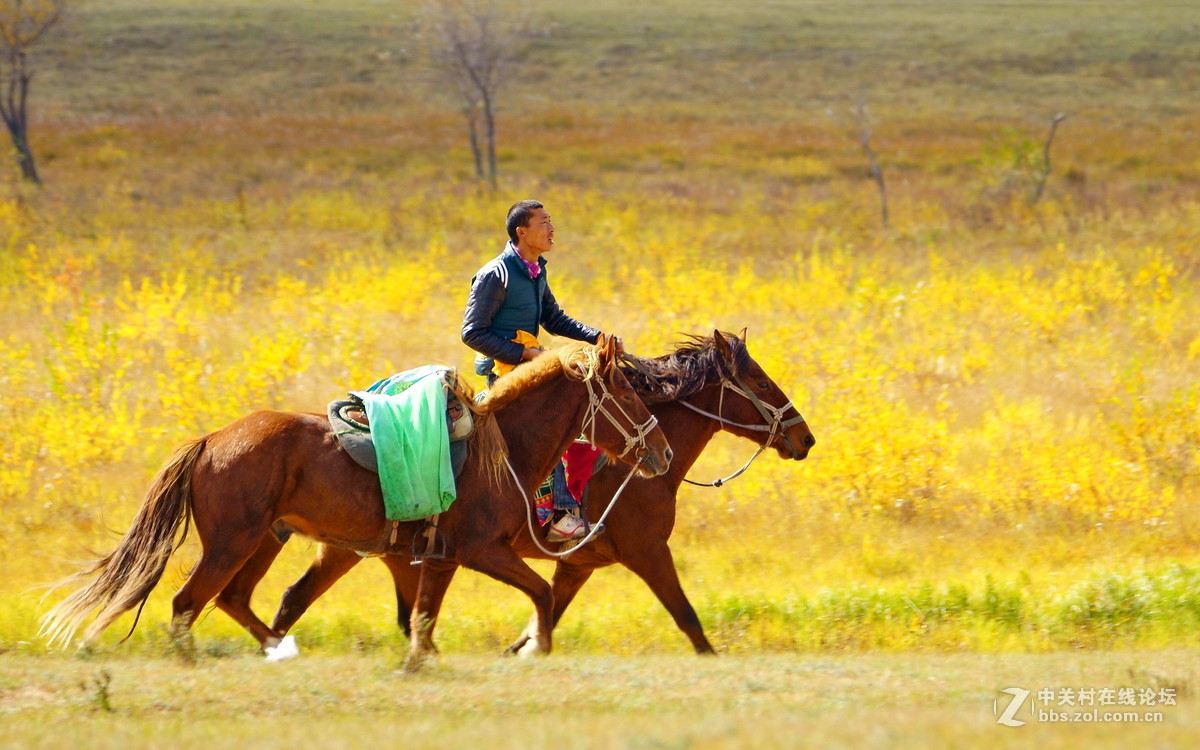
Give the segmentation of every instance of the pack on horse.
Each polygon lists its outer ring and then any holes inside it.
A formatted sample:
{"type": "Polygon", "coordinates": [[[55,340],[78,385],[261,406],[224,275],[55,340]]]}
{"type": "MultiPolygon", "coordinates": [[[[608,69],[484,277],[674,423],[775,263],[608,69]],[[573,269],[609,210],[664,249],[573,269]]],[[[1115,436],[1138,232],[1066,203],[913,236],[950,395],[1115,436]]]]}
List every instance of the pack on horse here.
{"type": "MultiPolygon", "coordinates": [[[[675,521],[677,491],[702,450],[720,429],[751,440],[761,446],[750,461],[772,446],[783,459],[803,460],[815,443],[811,430],[787,397],[748,352],[743,337],[717,332],[707,338],[693,337],[668,354],[651,360],[627,356],[626,374],[667,435],[675,454],[669,472],[654,478],[636,479],[628,487],[628,499],[615,506],[606,520],[607,533],[559,560],[552,580],[554,625],[595,569],[619,562],[644,579],[700,654],[714,653],[695,611],[683,592],[668,543],[675,521]]],[[[284,595],[272,627],[280,633],[287,633],[309,606],[362,558],[333,547],[322,547],[310,568],[284,595]]],[[[403,557],[389,555],[382,558],[394,577],[401,626],[408,634],[411,604],[416,600],[419,572],[403,557]]],[[[593,476],[588,488],[588,512],[593,520],[606,507],[623,478],[619,467],[608,466],[593,476]]],[[[455,571],[445,562],[427,562],[427,592],[436,607],[455,571]]],[[[546,557],[524,534],[516,545],[520,554],[527,557],[546,557]]],[[[528,644],[534,633],[531,627],[509,650],[515,652],[528,644]]]]}
{"type": "MultiPolygon", "coordinates": [[[[69,595],[43,618],[41,633],[52,643],[69,643],[94,610],[100,611],[83,636],[84,643],[94,638],[123,613],[146,602],[174,552],[187,536],[190,519],[202,542],[202,555],[173,601],[172,633],[186,633],[211,599],[266,647],[276,646],[282,638],[249,610],[249,593],[283,546],[270,531],[276,523],[355,556],[354,550],[376,551],[392,523],[386,520],[378,475],[360,467],[341,449],[324,415],[260,411],[239,419],[178,449],[156,477],[138,514],[115,551],[59,585],[95,575],[93,582],[69,595]]],[[[550,471],[557,458],[582,430],[594,435],[597,444],[647,477],[666,472],[672,455],[665,437],[616,364],[618,347],[609,339],[594,345],[572,344],[535,360],[494,389],[484,403],[474,406],[476,427],[468,459],[457,482],[457,500],[441,517],[440,529],[455,562],[518,588],[532,599],[540,621],[537,645],[550,651],[551,587],[515,553],[511,544],[526,524],[526,507],[519,491],[501,474],[505,453],[525,491],[531,491],[550,471]]],[[[399,523],[388,549],[409,550],[424,522],[399,523]]]]}

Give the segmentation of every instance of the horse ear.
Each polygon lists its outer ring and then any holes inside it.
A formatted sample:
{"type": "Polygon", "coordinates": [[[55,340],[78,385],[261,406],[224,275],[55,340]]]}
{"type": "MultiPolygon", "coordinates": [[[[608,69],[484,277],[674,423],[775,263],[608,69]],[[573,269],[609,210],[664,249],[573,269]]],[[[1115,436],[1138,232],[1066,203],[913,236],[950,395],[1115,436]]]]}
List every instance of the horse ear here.
{"type": "Polygon", "coordinates": [[[603,366],[603,371],[606,372],[614,361],[613,349],[614,341],[614,337],[608,336],[602,333],[597,336],[596,345],[603,366]]]}
{"type": "Polygon", "coordinates": [[[728,342],[722,333],[718,330],[714,330],[713,339],[715,348],[722,357],[728,361],[729,357],[729,346],[728,342]]]}
{"type": "Polygon", "coordinates": [[[747,327],[743,327],[739,335],[739,337],[744,345],[747,340],[747,331],[748,331],[747,327]]]}

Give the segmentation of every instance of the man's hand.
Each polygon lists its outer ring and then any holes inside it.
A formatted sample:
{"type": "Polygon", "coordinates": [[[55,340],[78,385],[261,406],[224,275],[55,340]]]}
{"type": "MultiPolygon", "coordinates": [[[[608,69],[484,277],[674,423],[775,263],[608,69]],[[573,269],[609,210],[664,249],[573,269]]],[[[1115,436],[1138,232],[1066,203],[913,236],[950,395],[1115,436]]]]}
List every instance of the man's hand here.
{"type": "Polygon", "coordinates": [[[543,353],[544,349],[540,347],[534,348],[526,347],[523,352],[522,357],[522,361],[528,361],[533,359],[543,353]]]}

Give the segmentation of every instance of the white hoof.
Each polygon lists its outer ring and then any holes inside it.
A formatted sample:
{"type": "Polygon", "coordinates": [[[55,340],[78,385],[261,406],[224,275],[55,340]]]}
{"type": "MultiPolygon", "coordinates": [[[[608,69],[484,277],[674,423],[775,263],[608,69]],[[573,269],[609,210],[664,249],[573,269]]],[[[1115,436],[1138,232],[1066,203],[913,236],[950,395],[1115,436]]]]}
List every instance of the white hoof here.
{"type": "Polygon", "coordinates": [[[293,636],[289,635],[283,638],[276,646],[265,648],[266,662],[274,662],[294,658],[299,655],[299,651],[293,636]]]}
{"type": "Polygon", "coordinates": [[[526,659],[535,657],[542,654],[543,652],[538,643],[536,637],[530,637],[528,641],[517,651],[517,657],[526,659]]]}

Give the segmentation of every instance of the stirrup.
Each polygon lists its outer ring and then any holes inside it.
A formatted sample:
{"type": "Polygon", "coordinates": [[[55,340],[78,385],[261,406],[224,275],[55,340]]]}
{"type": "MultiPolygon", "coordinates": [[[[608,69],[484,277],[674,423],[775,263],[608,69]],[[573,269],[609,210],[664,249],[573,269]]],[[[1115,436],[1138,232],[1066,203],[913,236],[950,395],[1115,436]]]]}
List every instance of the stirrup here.
{"type": "Polygon", "coordinates": [[[422,527],[414,536],[410,548],[411,566],[420,565],[425,559],[445,559],[447,550],[447,543],[437,524],[438,515],[434,515],[425,521],[422,527]],[[425,539],[424,552],[417,551],[422,535],[425,539]]]}

